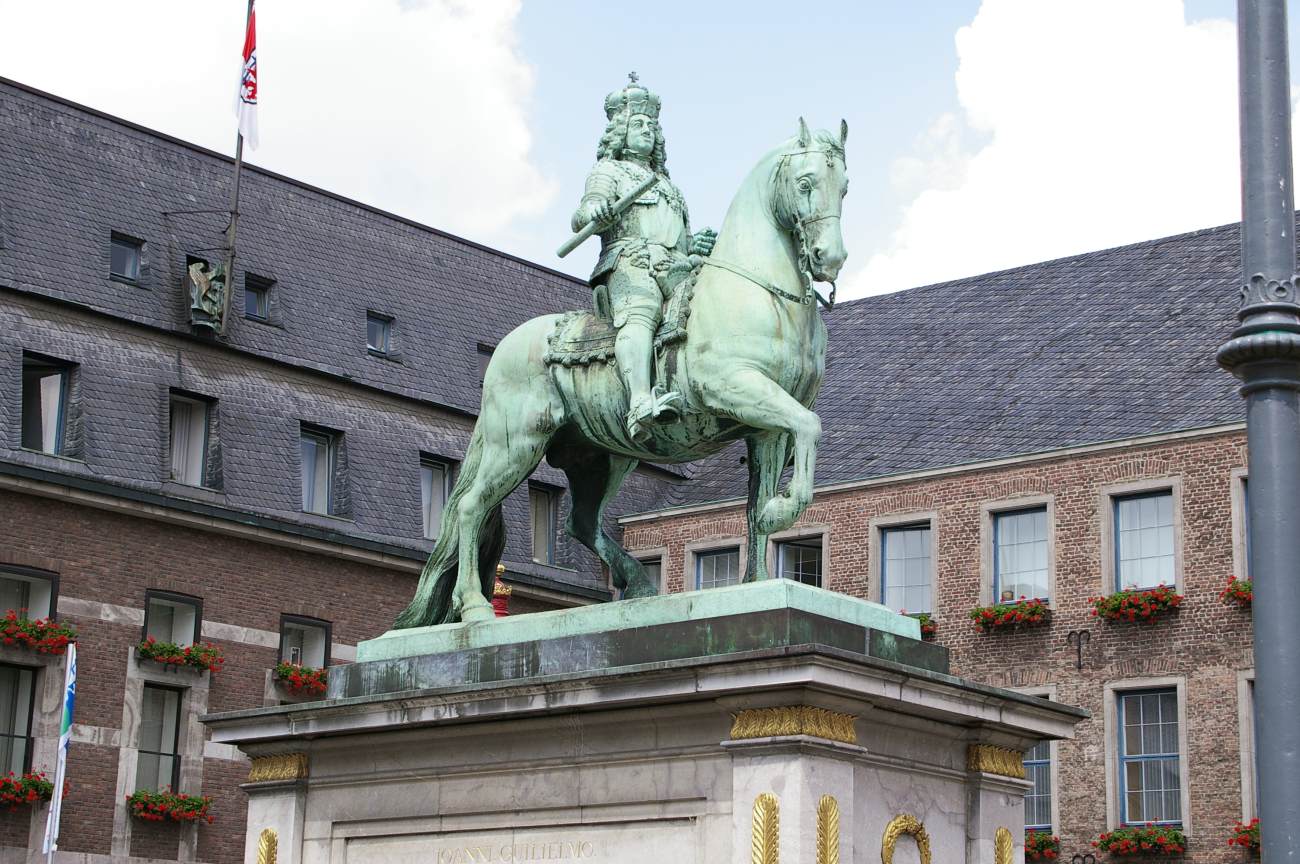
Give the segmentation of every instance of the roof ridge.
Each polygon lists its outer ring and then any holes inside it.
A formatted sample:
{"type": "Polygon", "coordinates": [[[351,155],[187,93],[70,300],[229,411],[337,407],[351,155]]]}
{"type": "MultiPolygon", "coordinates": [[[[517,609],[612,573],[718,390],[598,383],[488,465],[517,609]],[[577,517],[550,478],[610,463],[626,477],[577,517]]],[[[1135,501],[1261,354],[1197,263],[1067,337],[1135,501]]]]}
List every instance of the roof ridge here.
{"type": "MultiPolygon", "coordinates": [[[[245,161],[242,168],[348,205],[358,207],[377,215],[496,256],[517,262],[550,275],[557,276],[584,287],[590,287],[588,281],[528,259],[400,215],[373,205],[245,161]]],[[[48,92],[0,75],[0,84],[54,103],[185,148],[206,156],[233,164],[235,158],[192,142],[48,92]]]]}
{"type": "Polygon", "coordinates": [[[1193,230],[1181,233],[1079,253],[951,279],[843,301],[836,305],[844,307],[855,307],[867,301],[941,288],[949,288],[977,281],[984,281],[992,277],[1000,277],[1084,259],[1089,259],[1123,250],[1134,250],[1145,247],[1153,247],[1172,242],[1181,242],[1199,235],[1209,235],[1233,229],[1239,229],[1241,223],[1237,221],[1193,230]]]}

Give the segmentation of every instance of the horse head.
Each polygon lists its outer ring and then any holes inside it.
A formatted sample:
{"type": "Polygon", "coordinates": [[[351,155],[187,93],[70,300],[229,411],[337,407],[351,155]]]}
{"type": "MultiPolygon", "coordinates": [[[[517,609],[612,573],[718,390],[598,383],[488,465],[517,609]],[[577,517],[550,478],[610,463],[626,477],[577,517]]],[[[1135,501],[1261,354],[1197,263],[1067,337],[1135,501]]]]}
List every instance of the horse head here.
{"type": "Polygon", "coordinates": [[[775,207],[774,213],[780,226],[793,234],[799,246],[800,266],[816,280],[833,283],[847,256],[842,236],[840,220],[842,201],[848,186],[845,161],[846,121],[841,121],[839,138],[825,131],[810,132],[804,120],[800,118],[798,135],[793,144],[781,153],[772,177],[772,197],[775,207]]]}

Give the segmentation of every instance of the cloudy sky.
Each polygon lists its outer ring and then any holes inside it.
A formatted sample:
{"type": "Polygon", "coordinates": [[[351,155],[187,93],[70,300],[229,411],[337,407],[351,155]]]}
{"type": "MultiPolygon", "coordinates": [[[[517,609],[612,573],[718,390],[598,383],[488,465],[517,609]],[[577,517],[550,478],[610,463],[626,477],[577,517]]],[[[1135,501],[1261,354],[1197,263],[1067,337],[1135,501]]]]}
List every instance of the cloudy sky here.
{"type": "MultiPolygon", "coordinates": [[[[594,241],[562,261],[555,258],[603,126],[602,98],[633,70],[662,97],[670,169],[687,196],[695,226],[718,224],[739,181],[760,154],[795,131],[798,116],[828,129],[847,119],[852,190],[845,208],[846,267],[840,296],[880,293],[1234,221],[1239,217],[1234,6],[1231,0],[988,0],[757,2],[523,0],[258,0],[261,144],[250,161],[362,201],[584,277],[595,256],[594,241]]],[[[238,71],[245,0],[0,0],[0,74],[222,152],[233,153],[232,95],[238,71]]]]}

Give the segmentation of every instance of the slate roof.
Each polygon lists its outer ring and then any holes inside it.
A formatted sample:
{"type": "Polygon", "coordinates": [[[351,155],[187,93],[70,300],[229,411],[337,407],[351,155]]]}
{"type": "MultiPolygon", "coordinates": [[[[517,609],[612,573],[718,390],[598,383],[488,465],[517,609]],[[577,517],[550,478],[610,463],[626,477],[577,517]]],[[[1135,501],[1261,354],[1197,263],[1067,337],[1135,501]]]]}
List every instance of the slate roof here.
{"type": "MultiPolygon", "coordinates": [[[[830,330],[826,378],[816,408],[824,424],[815,480],[823,485],[1245,420],[1245,402],[1236,393],[1236,380],[1216,366],[1213,355],[1235,326],[1240,268],[1238,225],[1234,224],[840,304],[824,317],[830,330]]],[[[693,481],[670,492],[674,504],[691,504],[745,495],[744,446],[739,444],[692,467],[693,481]]]]}

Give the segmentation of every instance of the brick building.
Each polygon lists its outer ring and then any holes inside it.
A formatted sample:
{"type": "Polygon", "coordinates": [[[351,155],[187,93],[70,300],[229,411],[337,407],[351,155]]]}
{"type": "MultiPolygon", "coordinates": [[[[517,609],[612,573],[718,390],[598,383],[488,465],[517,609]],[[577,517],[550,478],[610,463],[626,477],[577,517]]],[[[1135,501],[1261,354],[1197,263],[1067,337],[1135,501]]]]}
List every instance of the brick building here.
{"type": "MultiPolygon", "coordinates": [[[[349,661],[356,642],[380,633],[409,596],[477,410],[482,363],[507,330],[529,316],[589,303],[585,283],[256,168],[245,174],[232,328],[219,340],[191,329],[185,267],[220,244],[220,212],[229,198],[229,159],[0,79],[0,602],[49,612],[79,629],[80,692],[61,847],[85,860],[239,861],[246,766],[235,753],[205,742],[200,714],[295,698],[274,683],[270,669],[282,657],[323,664],[349,661]],[[214,826],[151,825],[128,818],[126,793],[167,782],[214,797],[214,826]],[[227,663],[217,675],[164,668],[134,654],[144,633],[220,645],[227,663]]],[[[1032,752],[1032,821],[1060,833],[1067,855],[1128,816],[1131,803],[1186,827],[1194,861],[1227,860],[1226,828],[1251,809],[1250,616],[1220,604],[1216,594],[1229,573],[1243,573],[1244,405],[1211,360],[1232,321],[1237,264],[1236,227],[1227,227],[841,305],[832,314],[817,498],[796,529],[773,540],[774,571],[917,612],[933,611],[958,673],[1091,708],[1077,740],[1032,752]],[[1088,596],[1163,577],[1187,596],[1178,614],[1153,625],[1100,623],[1088,616],[1088,596]],[[1009,634],[975,634],[966,614],[1007,588],[1043,595],[1053,609],[1048,626],[1009,634]],[[1127,728],[1173,746],[1120,753],[1127,728]],[[1067,634],[1087,631],[1081,670],[1067,634]]],[[[666,591],[728,583],[745,570],[742,449],[681,470],[639,469],[615,504],[629,548],[658,565],[666,591]]],[[[564,476],[545,465],[506,503],[506,564],[514,611],[613,599],[596,560],[563,536],[564,476]]],[[[12,769],[53,766],[61,661],[0,645],[0,748],[12,769]]],[[[41,818],[0,813],[0,858],[39,837],[41,818]]]]}
{"type": "MultiPolygon", "coordinates": [[[[190,327],[186,266],[220,244],[231,174],[230,159],[9,82],[0,80],[0,602],[73,624],[79,633],[79,695],[61,847],[85,860],[241,860],[246,766],[232,751],[205,743],[199,715],[295,698],[273,682],[270,669],[283,657],[318,666],[352,659],[356,642],[383,632],[412,593],[477,410],[481,367],[496,340],[529,316],[591,302],[585,283],[256,168],[245,171],[232,323],[225,338],[208,337],[190,327]],[[154,825],[130,818],[123,799],[136,789],[168,786],[215,797],[213,826],[154,825]],[[134,654],[143,634],[184,645],[199,638],[222,648],[226,666],[216,674],[162,666],[134,654]]],[[[515,611],[611,599],[599,562],[563,535],[565,476],[544,465],[504,506],[509,539],[504,559],[515,611]]],[[[62,685],[61,659],[0,645],[0,771],[53,768],[62,685]]],[[[0,813],[0,846],[39,848],[44,812],[0,813]]],[[[633,475],[618,505],[621,511],[651,507],[671,474],[650,468],[633,475]]]]}
{"type": "MultiPolygon", "coordinates": [[[[1245,575],[1245,410],[1231,377],[1214,367],[1214,351],[1232,328],[1239,263],[1235,225],[850,303],[826,316],[830,331],[826,383],[817,403],[824,427],[814,502],[792,530],[772,537],[766,555],[769,571],[933,617],[956,674],[1085,707],[1093,713],[1072,741],[1041,745],[1027,755],[1027,773],[1036,785],[1026,804],[1026,823],[1060,835],[1063,857],[1089,852],[1096,835],[1127,823],[1161,822],[1180,825],[1189,838],[1189,861],[1233,861],[1245,855],[1225,845],[1235,821],[1253,816],[1252,635],[1250,613],[1225,604],[1218,595],[1231,574],[1245,575]],[[1150,623],[1121,623],[1091,617],[1090,597],[1165,582],[1185,597],[1177,612],[1150,623]],[[1007,632],[978,633],[968,615],[1007,596],[1045,599],[1051,610],[1046,625],[1007,632]]],[[[744,489],[743,449],[734,449],[692,469],[692,481],[672,489],[669,505],[621,519],[626,547],[659,566],[668,591],[730,583],[746,571],[744,489]]]]}

